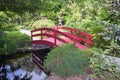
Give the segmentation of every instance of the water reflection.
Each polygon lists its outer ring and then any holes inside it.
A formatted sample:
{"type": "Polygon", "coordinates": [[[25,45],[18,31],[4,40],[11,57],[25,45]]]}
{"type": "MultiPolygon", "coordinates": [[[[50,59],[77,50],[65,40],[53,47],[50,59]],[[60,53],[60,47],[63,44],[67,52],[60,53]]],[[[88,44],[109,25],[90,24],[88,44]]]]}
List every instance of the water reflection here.
{"type": "Polygon", "coordinates": [[[38,68],[32,61],[28,56],[27,58],[16,60],[18,61],[11,64],[5,64],[7,65],[1,64],[0,67],[0,80],[45,80],[46,76],[47,77],[45,73],[38,68]]]}

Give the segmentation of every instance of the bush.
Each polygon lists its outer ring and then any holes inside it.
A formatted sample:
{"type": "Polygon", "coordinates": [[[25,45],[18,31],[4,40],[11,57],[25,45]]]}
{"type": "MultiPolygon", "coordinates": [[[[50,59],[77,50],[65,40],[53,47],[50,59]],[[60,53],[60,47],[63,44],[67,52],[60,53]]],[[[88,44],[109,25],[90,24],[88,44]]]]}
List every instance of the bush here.
{"type": "Polygon", "coordinates": [[[50,53],[48,53],[47,59],[45,61],[45,66],[48,72],[49,71],[50,71],[54,73],[63,77],[71,76],[72,75],[77,74],[81,74],[83,75],[85,71],[85,69],[88,65],[88,56],[84,51],[80,50],[76,47],[73,46],[75,45],[69,44],[65,45],[61,46],[63,47],[57,47],[53,49],[50,53]]]}
{"type": "Polygon", "coordinates": [[[108,48],[105,49],[105,53],[108,55],[116,57],[120,57],[120,45],[119,45],[115,42],[112,41],[110,45],[106,47],[108,48]]]}
{"type": "Polygon", "coordinates": [[[55,25],[53,21],[46,19],[42,19],[44,20],[38,20],[30,24],[29,27],[33,29],[36,28],[49,27],[54,27],[55,25]]]}
{"type": "Polygon", "coordinates": [[[14,31],[10,32],[6,32],[7,34],[6,38],[7,38],[11,40],[18,45],[18,48],[24,47],[25,45],[29,45],[30,43],[30,37],[28,35],[21,33],[18,31],[14,31]]]}
{"type": "Polygon", "coordinates": [[[120,72],[118,68],[119,66],[117,64],[113,63],[115,61],[111,61],[111,60],[107,58],[106,53],[106,52],[100,49],[96,48],[93,48],[89,50],[89,55],[91,55],[90,58],[90,65],[89,65],[94,71],[94,73],[90,76],[93,77],[97,77],[98,79],[99,80],[120,80],[120,75],[119,77],[120,73],[120,72]]]}
{"type": "Polygon", "coordinates": [[[6,54],[11,53],[15,53],[17,49],[18,48],[22,48],[26,46],[26,45],[30,45],[30,40],[29,36],[26,35],[21,33],[18,31],[13,31],[11,32],[6,32],[6,36],[5,37],[0,39],[1,43],[2,41],[1,50],[0,51],[3,53],[8,53],[6,54]]]}
{"type": "Polygon", "coordinates": [[[5,35],[4,31],[0,30],[0,38],[4,37],[5,35]]]}

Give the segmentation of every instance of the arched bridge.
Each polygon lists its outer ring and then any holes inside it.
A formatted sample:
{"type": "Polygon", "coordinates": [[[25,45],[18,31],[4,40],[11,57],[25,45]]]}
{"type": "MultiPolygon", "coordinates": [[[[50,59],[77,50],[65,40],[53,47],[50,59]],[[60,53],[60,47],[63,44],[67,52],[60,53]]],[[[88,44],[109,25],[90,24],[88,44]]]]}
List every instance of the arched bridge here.
{"type": "Polygon", "coordinates": [[[58,46],[60,46],[65,43],[72,43],[77,47],[80,49],[84,49],[82,50],[90,48],[93,44],[92,40],[93,38],[93,36],[85,32],[77,30],[78,29],[62,26],[57,26],[53,28],[39,28],[31,31],[31,38],[32,44],[37,45],[45,45],[53,47],[58,46]]]}
{"type": "Polygon", "coordinates": [[[43,65],[44,65],[43,63],[46,55],[48,54],[46,53],[49,52],[49,46],[50,47],[60,46],[66,43],[72,43],[77,47],[80,49],[84,50],[92,47],[93,43],[92,41],[93,37],[93,36],[85,32],[77,30],[78,29],[62,26],[57,26],[53,28],[42,28],[36,29],[31,31],[31,40],[33,45],[35,45],[35,47],[38,46],[36,47],[43,46],[41,47],[45,49],[42,50],[41,48],[40,50],[45,51],[47,49],[47,51],[45,54],[44,52],[42,53],[35,51],[33,52],[32,57],[33,62],[37,64],[45,73],[46,71],[43,65]],[[48,48],[44,48],[46,47],[43,45],[47,45],[48,47],[48,48]]]}

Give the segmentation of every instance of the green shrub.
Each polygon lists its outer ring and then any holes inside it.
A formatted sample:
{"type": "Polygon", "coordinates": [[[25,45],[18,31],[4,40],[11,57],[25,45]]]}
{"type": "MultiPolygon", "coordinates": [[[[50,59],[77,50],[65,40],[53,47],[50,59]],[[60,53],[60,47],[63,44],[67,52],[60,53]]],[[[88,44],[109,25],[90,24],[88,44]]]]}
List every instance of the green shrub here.
{"type": "Polygon", "coordinates": [[[108,48],[105,49],[105,52],[106,54],[111,56],[120,57],[120,45],[117,44],[117,42],[112,41],[110,45],[106,47],[108,48]]]}
{"type": "Polygon", "coordinates": [[[90,58],[90,65],[89,65],[94,71],[94,73],[90,75],[93,77],[97,77],[98,79],[99,80],[120,80],[120,75],[119,77],[120,73],[120,72],[118,68],[118,65],[114,64],[116,63],[111,63],[114,61],[110,62],[112,61],[110,60],[105,56],[106,52],[100,49],[96,48],[93,48],[89,50],[89,55],[91,55],[90,58]]]}
{"type": "Polygon", "coordinates": [[[18,31],[14,31],[10,32],[6,32],[6,36],[5,37],[0,39],[2,43],[1,44],[1,52],[4,53],[10,54],[11,53],[15,53],[17,49],[18,48],[22,48],[28,45],[30,45],[30,40],[29,36],[26,35],[21,33],[18,31]]]}
{"type": "Polygon", "coordinates": [[[18,45],[18,48],[24,47],[25,45],[29,45],[30,43],[30,37],[28,35],[21,33],[18,31],[14,31],[10,32],[6,32],[7,34],[6,38],[7,38],[11,40],[18,45]]]}
{"type": "Polygon", "coordinates": [[[105,59],[103,58],[103,54],[104,54],[102,50],[97,48],[93,48],[89,50],[90,60],[90,65],[89,66],[94,70],[94,74],[91,76],[94,77],[98,76],[103,77],[103,74],[101,74],[105,71],[103,71],[104,69],[103,65],[105,64],[105,59]]]}
{"type": "Polygon", "coordinates": [[[0,28],[0,38],[4,37],[5,35],[4,30],[3,32],[0,28]]]}
{"type": "Polygon", "coordinates": [[[55,25],[53,21],[46,19],[42,19],[44,20],[38,20],[34,22],[29,25],[32,29],[36,28],[47,27],[54,27],[55,25]]]}
{"type": "Polygon", "coordinates": [[[57,47],[53,49],[50,53],[48,53],[47,59],[45,61],[45,66],[47,70],[52,72],[63,77],[71,76],[72,75],[76,74],[80,74],[84,75],[85,69],[88,65],[88,56],[84,51],[80,50],[76,47],[73,46],[75,45],[69,44],[65,45],[61,46],[63,47],[57,47]]]}

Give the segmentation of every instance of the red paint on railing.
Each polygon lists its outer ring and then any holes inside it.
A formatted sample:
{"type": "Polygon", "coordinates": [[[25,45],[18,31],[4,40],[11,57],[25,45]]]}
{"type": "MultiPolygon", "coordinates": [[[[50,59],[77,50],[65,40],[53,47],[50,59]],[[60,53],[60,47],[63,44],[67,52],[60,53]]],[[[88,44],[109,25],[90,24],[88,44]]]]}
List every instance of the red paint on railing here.
{"type": "Polygon", "coordinates": [[[74,28],[67,27],[61,26],[56,26],[58,27],[50,28],[42,28],[36,29],[31,31],[31,38],[32,44],[43,44],[54,47],[55,46],[60,46],[64,43],[70,42],[68,43],[74,43],[75,45],[76,46],[81,49],[87,49],[91,47],[93,43],[92,41],[93,37],[93,36],[85,32],[80,31],[74,28]],[[36,41],[35,39],[36,37],[36,41]]]}

